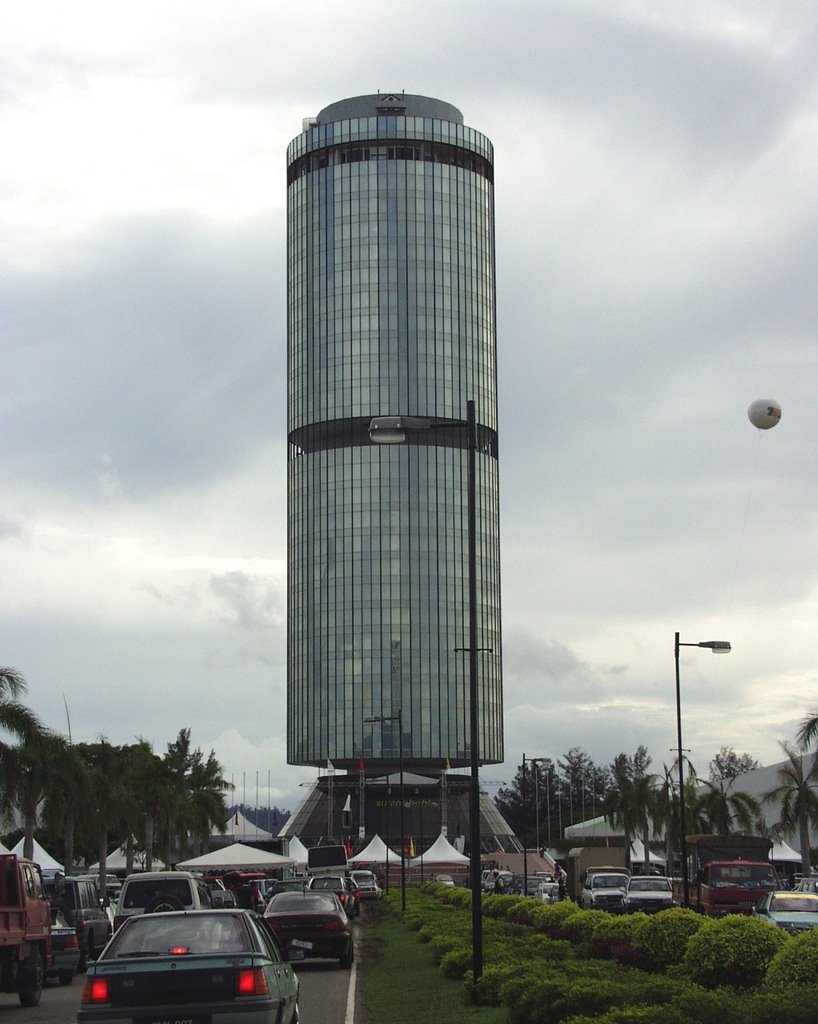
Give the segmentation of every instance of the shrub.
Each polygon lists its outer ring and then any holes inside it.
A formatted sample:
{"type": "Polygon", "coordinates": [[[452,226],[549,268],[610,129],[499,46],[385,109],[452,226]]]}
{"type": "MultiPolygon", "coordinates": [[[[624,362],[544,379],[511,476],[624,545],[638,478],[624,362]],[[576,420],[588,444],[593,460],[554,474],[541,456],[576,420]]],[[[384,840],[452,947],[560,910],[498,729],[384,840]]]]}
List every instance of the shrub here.
{"type": "Polygon", "coordinates": [[[769,963],[765,977],[766,985],[773,990],[781,990],[793,987],[818,987],[818,929],[812,929],[792,938],[777,951],[769,963]]]}
{"type": "Polygon", "coordinates": [[[473,954],[471,947],[459,945],[451,949],[440,958],[439,967],[444,976],[450,978],[463,978],[471,970],[473,954]]]}
{"type": "Polygon", "coordinates": [[[642,923],[649,918],[642,912],[624,915],[608,915],[596,923],[591,938],[591,948],[593,956],[604,959],[611,958],[630,965],[643,967],[647,966],[646,955],[633,948],[633,936],[642,923]]]}
{"type": "Polygon", "coordinates": [[[691,910],[680,908],[670,908],[648,917],[637,922],[631,940],[632,946],[647,957],[650,966],[656,970],[662,970],[673,964],[682,963],[688,939],[704,924],[705,919],[691,910]]]}
{"type": "Polygon", "coordinates": [[[594,931],[604,920],[610,916],[606,911],[586,909],[588,910],[578,910],[565,918],[560,927],[561,936],[576,942],[588,942],[593,937],[594,931]]]}
{"type": "Polygon", "coordinates": [[[543,934],[534,933],[527,937],[524,944],[523,955],[539,961],[562,961],[572,958],[574,948],[571,942],[565,940],[553,939],[543,934]]]}
{"type": "Polygon", "coordinates": [[[779,930],[762,921],[749,917],[729,915],[723,918],[709,920],[688,940],[684,963],[692,978],[708,988],[726,986],[747,988],[760,984],[774,955],[787,941],[786,936],[779,930]]]}
{"type": "Polygon", "coordinates": [[[534,926],[537,930],[549,934],[554,934],[558,937],[563,937],[560,933],[563,925],[567,919],[579,911],[577,905],[571,901],[566,900],[553,904],[543,904],[536,916],[534,926]]]}
{"type": "Polygon", "coordinates": [[[503,963],[486,967],[476,985],[473,984],[473,976],[470,970],[465,973],[466,988],[471,1000],[475,1003],[482,1005],[500,1005],[502,1001],[502,989],[507,981],[518,976],[520,972],[520,963],[503,963]]]}

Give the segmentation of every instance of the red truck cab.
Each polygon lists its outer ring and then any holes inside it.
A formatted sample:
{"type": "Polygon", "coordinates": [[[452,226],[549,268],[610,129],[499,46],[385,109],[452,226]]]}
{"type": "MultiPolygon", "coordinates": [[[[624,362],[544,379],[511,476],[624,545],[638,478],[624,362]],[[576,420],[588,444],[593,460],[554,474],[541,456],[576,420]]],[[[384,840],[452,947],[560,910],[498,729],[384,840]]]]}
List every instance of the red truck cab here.
{"type": "Polygon", "coordinates": [[[51,967],[51,914],[49,901],[38,865],[12,854],[0,854],[0,992],[18,992],[21,1006],[36,1006],[39,1002],[46,970],[51,967]]]}
{"type": "MultiPolygon", "coordinates": [[[[758,899],[767,892],[779,888],[779,882],[775,869],[768,859],[772,843],[767,838],[755,836],[696,835],[687,837],[687,846],[691,862],[689,894],[690,908],[712,917],[719,917],[729,914],[750,914],[758,899]]],[[[679,903],[684,902],[681,887],[677,881],[674,885],[674,895],[679,903]]]]}

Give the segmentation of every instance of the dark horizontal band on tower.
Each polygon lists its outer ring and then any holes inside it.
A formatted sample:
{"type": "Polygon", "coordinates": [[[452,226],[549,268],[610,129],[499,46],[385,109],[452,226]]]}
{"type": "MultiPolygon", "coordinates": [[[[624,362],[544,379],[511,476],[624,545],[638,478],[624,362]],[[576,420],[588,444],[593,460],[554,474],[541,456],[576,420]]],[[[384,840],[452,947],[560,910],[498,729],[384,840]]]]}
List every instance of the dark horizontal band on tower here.
{"type": "Polygon", "coordinates": [[[486,158],[468,149],[445,143],[403,139],[393,142],[378,140],[368,144],[357,142],[331,146],[308,153],[294,160],[288,167],[288,185],[306,174],[332,166],[378,160],[399,160],[452,165],[472,171],[493,182],[493,165],[486,158]]]}
{"type": "MultiPolygon", "coordinates": [[[[370,417],[353,417],[309,424],[292,431],[288,437],[288,462],[304,454],[340,448],[367,446],[373,444],[369,435],[370,417]]],[[[436,417],[428,430],[408,432],[406,438],[405,445],[469,449],[467,425],[462,421],[436,417]]],[[[477,450],[496,459],[498,455],[498,440],[496,431],[478,424],[476,428],[477,440],[477,450]]]]}

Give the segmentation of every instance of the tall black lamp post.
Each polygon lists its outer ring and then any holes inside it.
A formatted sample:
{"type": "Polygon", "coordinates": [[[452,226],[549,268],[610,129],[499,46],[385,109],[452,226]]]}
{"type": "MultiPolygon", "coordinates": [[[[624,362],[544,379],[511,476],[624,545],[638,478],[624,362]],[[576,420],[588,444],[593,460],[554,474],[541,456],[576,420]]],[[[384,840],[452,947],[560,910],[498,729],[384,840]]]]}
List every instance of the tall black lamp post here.
{"type": "MultiPolygon", "coordinates": [[[[677,750],[679,789],[679,801],[680,843],[684,900],[683,906],[689,908],[689,880],[686,833],[684,779],[683,770],[683,758],[680,691],[680,647],[685,646],[705,648],[709,649],[714,653],[729,653],[732,645],[727,641],[711,641],[692,643],[684,643],[680,641],[680,634],[676,631],[674,648],[675,660],[676,710],[677,718],[677,750]]],[[[646,857],[649,858],[649,852],[646,850],[646,857]]]]}
{"type": "Polygon", "coordinates": [[[427,418],[402,416],[375,417],[370,421],[369,437],[373,443],[397,444],[405,442],[407,433],[467,426],[468,439],[467,488],[469,625],[468,647],[469,659],[470,734],[469,841],[472,905],[472,957],[473,977],[476,981],[481,976],[483,963],[480,816],[478,688],[477,656],[479,649],[477,643],[476,500],[476,466],[477,436],[475,404],[470,398],[466,404],[467,412],[466,420],[435,421],[427,418]]]}
{"type": "MultiPolygon", "coordinates": [[[[388,716],[370,716],[364,718],[364,722],[371,723],[398,722],[399,732],[399,766],[400,810],[401,858],[401,907],[404,912],[406,908],[405,848],[406,846],[405,825],[404,778],[402,708],[399,708],[396,714],[388,716]]],[[[388,851],[387,854],[387,881],[389,872],[388,867],[388,851]]]]}

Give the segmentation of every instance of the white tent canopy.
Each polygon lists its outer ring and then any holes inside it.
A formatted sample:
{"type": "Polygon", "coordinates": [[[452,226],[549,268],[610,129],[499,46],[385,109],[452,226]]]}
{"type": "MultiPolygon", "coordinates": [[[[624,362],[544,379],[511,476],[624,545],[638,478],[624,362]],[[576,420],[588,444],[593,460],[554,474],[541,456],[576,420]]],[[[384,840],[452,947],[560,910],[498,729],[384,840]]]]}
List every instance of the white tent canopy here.
{"type": "Polygon", "coordinates": [[[372,863],[383,864],[400,861],[400,856],[388,847],[379,835],[375,835],[368,845],[360,853],[348,859],[350,864],[372,863]]]}
{"type": "Polygon", "coordinates": [[[292,866],[294,862],[292,858],[254,848],[237,842],[227,846],[176,864],[177,868],[187,870],[257,870],[261,871],[271,869],[292,866]]]}
{"type": "MultiPolygon", "coordinates": [[[[630,855],[631,863],[645,864],[645,859],[644,844],[640,839],[635,839],[631,845],[630,855]]],[[[665,858],[649,850],[649,856],[650,864],[655,864],[659,866],[664,866],[666,862],[665,858]]]]}
{"type": "Polygon", "coordinates": [[[776,840],[770,854],[769,859],[774,862],[790,862],[801,863],[802,859],[801,854],[796,851],[782,840],[776,840]]]}
{"type": "Polygon", "coordinates": [[[0,840],[0,854],[7,854],[11,852],[8,848],[4,846],[4,845],[0,840]]]}
{"type": "MultiPolygon", "coordinates": [[[[58,862],[34,839],[33,842],[33,855],[31,859],[40,866],[42,873],[48,875],[64,871],[64,866],[58,862]]],[[[23,857],[24,841],[24,837],[22,837],[10,852],[20,857],[23,857]]]]}
{"type": "MultiPolygon", "coordinates": [[[[127,848],[124,844],[106,856],[106,871],[121,871],[127,869],[127,848]]],[[[145,851],[134,849],[133,858],[133,866],[135,870],[145,870],[146,856],[145,851]]],[[[152,860],[152,870],[165,870],[165,863],[155,855],[152,860]]],[[[88,873],[99,873],[100,863],[96,862],[86,869],[88,873]]]]}
{"type": "Polygon", "coordinates": [[[268,841],[274,838],[272,833],[251,822],[241,811],[236,810],[226,822],[226,833],[213,832],[210,837],[215,840],[229,838],[236,842],[259,842],[268,841]]]}
{"type": "Polygon", "coordinates": [[[416,857],[410,861],[410,866],[431,865],[464,865],[470,863],[470,858],[456,850],[442,832],[435,841],[424,854],[416,857]]]}
{"type": "Polygon", "coordinates": [[[294,836],[289,842],[288,847],[288,856],[293,859],[296,865],[301,866],[306,866],[308,859],[308,851],[298,837],[294,836]]]}

